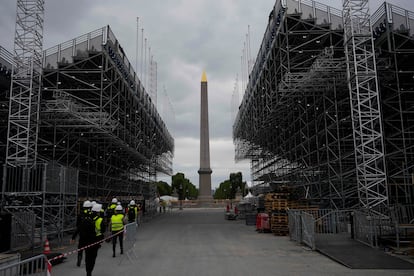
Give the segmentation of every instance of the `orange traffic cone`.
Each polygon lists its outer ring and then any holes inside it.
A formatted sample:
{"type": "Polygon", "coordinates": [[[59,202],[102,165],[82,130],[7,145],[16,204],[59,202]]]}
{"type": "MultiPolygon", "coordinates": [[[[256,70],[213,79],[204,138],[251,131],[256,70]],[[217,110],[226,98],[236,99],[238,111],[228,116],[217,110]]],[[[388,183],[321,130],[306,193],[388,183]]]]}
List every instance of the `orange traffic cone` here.
{"type": "Polygon", "coordinates": [[[50,254],[50,248],[48,239],[46,238],[44,246],[44,249],[43,254],[50,254]]]}

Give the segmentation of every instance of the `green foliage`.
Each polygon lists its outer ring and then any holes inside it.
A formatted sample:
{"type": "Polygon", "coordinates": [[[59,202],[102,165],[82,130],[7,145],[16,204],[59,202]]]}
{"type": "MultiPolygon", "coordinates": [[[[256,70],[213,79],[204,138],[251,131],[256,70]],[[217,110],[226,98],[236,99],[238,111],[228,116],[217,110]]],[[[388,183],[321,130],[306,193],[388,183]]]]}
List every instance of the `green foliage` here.
{"type": "Polygon", "coordinates": [[[215,200],[216,199],[229,199],[230,197],[231,192],[230,189],[231,184],[230,180],[226,180],[223,182],[221,182],[219,186],[216,190],[213,196],[215,200]]]}
{"type": "Polygon", "coordinates": [[[172,190],[176,191],[178,195],[180,200],[184,200],[185,198],[192,199],[196,199],[198,196],[198,189],[187,179],[186,179],[184,174],[182,173],[178,173],[172,176],[172,190]]]}
{"type": "Polygon", "coordinates": [[[158,181],[157,184],[157,191],[160,197],[161,196],[166,195],[170,195],[172,194],[172,190],[171,186],[167,183],[163,181],[158,181]]]}
{"type": "Polygon", "coordinates": [[[234,199],[238,190],[242,192],[243,197],[246,193],[246,182],[243,182],[242,177],[242,173],[240,172],[236,172],[238,173],[231,173],[228,179],[223,182],[221,182],[219,186],[216,190],[214,195],[214,199],[234,199]]]}

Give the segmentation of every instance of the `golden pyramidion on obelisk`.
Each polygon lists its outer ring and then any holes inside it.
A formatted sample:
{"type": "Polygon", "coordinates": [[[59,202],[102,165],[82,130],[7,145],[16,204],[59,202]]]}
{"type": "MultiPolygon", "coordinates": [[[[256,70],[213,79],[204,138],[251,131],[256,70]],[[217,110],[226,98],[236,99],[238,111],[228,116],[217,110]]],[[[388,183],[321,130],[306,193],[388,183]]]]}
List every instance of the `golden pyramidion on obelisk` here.
{"type": "Polygon", "coordinates": [[[204,70],[202,74],[201,82],[207,82],[207,78],[206,73],[204,70]]]}

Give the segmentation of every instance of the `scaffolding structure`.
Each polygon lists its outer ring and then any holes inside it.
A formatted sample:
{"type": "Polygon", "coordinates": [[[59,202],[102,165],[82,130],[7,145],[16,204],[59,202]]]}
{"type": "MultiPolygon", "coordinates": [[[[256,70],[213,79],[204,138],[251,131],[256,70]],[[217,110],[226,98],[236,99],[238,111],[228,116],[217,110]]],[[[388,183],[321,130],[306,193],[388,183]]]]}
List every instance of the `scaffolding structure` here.
{"type": "MultiPolygon", "coordinates": [[[[37,165],[26,173],[31,176],[32,181],[22,187],[20,179],[24,172],[6,165],[3,172],[2,209],[12,213],[17,220],[20,214],[32,212],[34,220],[28,220],[28,216],[22,217],[18,226],[26,233],[26,246],[28,241],[35,245],[46,235],[56,235],[61,236],[75,227],[78,199],[92,199],[107,202],[113,197],[153,200],[156,196],[156,182],[157,174],[172,174],[172,161],[174,149],[174,140],[143,85],[131,65],[122,47],[109,26],[104,27],[58,45],[43,52],[43,69],[41,85],[40,118],[38,122],[37,165]]],[[[1,92],[1,104],[8,105],[6,87],[1,92]]]]}
{"type": "Polygon", "coordinates": [[[153,181],[157,173],[171,174],[172,158],[174,141],[141,82],[136,75],[121,46],[109,27],[107,26],[46,50],[44,56],[45,66],[43,80],[42,121],[39,142],[39,155],[45,158],[58,161],[68,166],[79,168],[79,193],[88,197],[109,197],[125,194],[143,194],[144,184],[153,181]]]}
{"type": "Polygon", "coordinates": [[[14,65],[12,76],[8,121],[7,151],[6,162],[9,166],[32,167],[36,165],[37,149],[38,122],[39,118],[40,91],[42,68],[43,32],[44,0],[29,1],[25,0],[17,0],[16,23],[14,45],[14,65]]]}
{"type": "Polygon", "coordinates": [[[385,143],[385,151],[388,192],[392,203],[410,204],[414,203],[414,148],[413,126],[414,82],[414,65],[411,61],[414,57],[414,12],[384,2],[372,16],[373,32],[376,54],[376,60],[383,121],[383,128],[385,143]]]}
{"type": "MultiPolygon", "coordinates": [[[[309,0],[288,0],[276,2],[269,16],[269,21],[236,118],[233,127],[233,137],[236,148],[236,160],[251,159],[252,178],[258,194],[277,185],[287,185],[296,189],[301,198],[319,206],[340,209],[361,206],[359,193],[362,189],[358,184],[357,165],[354,140],[353,111],[348,87],[343,18],[340,10],[309,0]]],[[[400,203],[408,204],[414,202],[414,193],[412,177],[414,160],[408,122],[413,118],[410,111],[411,107],[400,97],[407,93],[397,87],[405,86],[406,92],[413,88],[409,83],[410,89],[398,79],[399,69],[394,63],[403,63],[406,70],[412,72],[414,68],[402,56],[411,54],[414,48],[408,22],[412,24],[412,13],[385,3],[372,17],[377,60],[380,100],[378,108],[381,112],[382,124],[379,119],[372,125],[383,128],[384,153],[386,177],[386,182],[381,182],[375,189],[387,183],[386,189],[378,191],[379,195],[367,205],[383,204],[383,195],[387,193],[391,204],[400,203]],[[401,27],[395,28],[395,22],[388,21],[383,32],[376,29],[385,17],[396,16],[397,10],[406,34],[401,34],[401,27]],[[402,35],[406,38],[395,45],[394,38],[402,35]],[[392,98],[392,111],[385,98],[392,98]],[[406,53],[399,51],[403,47],[406,53]]],[[[380,143],[374,142],[376,149],[381,147],[380,143]]]]}
{"type": "MultiPolygon", "coordinates": [[[[13,54],[6,49],[0,45],[0,156],[4,157],[6,156],[7,140],[7,133],[9,106],[8,96],[10,92],[12,70],[14,62],[13,58],[13,54]]],[[[0,158],[0,165],[2,168],[5,162],[5,158],[0,158]]],[[[0,168],[0,174],[2,174],[2,170],[0,168]]]]}

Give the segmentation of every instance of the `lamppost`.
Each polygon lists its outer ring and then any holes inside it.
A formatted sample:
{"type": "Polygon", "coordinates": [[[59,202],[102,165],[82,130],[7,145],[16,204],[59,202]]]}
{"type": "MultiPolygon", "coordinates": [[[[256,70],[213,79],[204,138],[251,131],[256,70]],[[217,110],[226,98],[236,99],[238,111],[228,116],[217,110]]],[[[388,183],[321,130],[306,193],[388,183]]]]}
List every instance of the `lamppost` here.
{"type": "Polygon", "coordinates": [[[179,209],[182,210],[183,210],[182,203],[183,191],[183,187],[181,182],[179,186],[179,191],[180,205],[179,209]]]}
{"type": "Polygon", "coordinates": [[[234,185],[230,184],[230,209],[232,209],[232,205],[233,191],[233,186],[234,185]]]}
{"type": "Polygon", "coordinates": [[[227,200],[227,189],[225,188],[223,188],[225,202],[226,208],[226,212],[229,212],[229,206],[227,200]]]}

